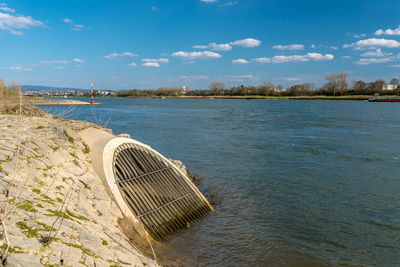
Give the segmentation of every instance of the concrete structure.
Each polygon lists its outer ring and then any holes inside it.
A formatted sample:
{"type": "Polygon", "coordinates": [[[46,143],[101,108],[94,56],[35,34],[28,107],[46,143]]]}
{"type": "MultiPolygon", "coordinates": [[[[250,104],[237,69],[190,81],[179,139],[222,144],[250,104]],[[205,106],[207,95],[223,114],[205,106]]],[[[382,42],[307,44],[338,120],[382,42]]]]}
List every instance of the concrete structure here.
{"type": "Polygon", "coordinates": [[[89,146],[93,167],[103,184],[107,192],[115,201],[123,213],[131,222],[136,231],[144,237],[143,227],[155,240],[162,240],[169,234],[187,226],[189,222],[212,210],[211,206],[203,195],[183,172],[167,159],[150,147],[135,140],[125,137],[116,137],[98,129],[90,128],[81,132],[82,140],[89,146]]]}

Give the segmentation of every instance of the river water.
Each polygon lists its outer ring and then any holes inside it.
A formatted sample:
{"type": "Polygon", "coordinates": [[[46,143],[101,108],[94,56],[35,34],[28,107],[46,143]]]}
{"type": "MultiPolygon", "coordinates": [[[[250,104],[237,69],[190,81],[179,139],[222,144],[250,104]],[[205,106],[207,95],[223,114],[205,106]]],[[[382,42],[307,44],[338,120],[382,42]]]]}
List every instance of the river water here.
{"type": "MultiPolygon", "coordinates": [[[[363,265],[394,266],[400,264],[400,103],[369,103],[365,101],[318,101],[175,99],[97,99],[104,105],[94,106],[78,106],[66,115],[71,118],[105,124],[117,134],[128,133],[131,137],[151,146],[158,151],[168,157],[181,160],[194,173],[200,175],[199,188],[208,197],[216,201],[214,205],[215,211],[191,224],[191,228],[172,235],[168,241],[156,246],[156,253],[160,255],[164,262],[189,266],[308,266],[363,265]]],[[[66,107],[43,107],[52,114],[60,114],[66,107]]]]}

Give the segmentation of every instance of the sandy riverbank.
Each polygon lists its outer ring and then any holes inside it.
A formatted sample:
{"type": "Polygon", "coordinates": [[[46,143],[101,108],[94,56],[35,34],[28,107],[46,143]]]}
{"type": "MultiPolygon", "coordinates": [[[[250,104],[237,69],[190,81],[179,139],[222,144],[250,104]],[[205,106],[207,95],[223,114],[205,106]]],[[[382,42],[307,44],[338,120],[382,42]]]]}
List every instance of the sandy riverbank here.
{"type": "Polygon", "coordinates": [[[91,104],[89,98],[87,102],[72,99],[64,98],[50,98],[30,97],[24,97],[23,101],[24,105],[33,105],[38,106],[53,105],[98,105],[102,103],[95,102],[91,104]]]}
{"type": "Polygon", "coordinates": [[[92,167],[87,148],[78,135],[80,131],[89,127],[100,128],[96,125],[85,122],[59,119],[48,116],[40,117],[12,115],[0,115],[0,209],[9,242],[9,253],[7,260],[9,266],[54,266],[58,265],[83,266],[158,266],[154,261],[142,255],[129,241],[119,224],[122,214],[116,205],[107,194],[92,167]]]}

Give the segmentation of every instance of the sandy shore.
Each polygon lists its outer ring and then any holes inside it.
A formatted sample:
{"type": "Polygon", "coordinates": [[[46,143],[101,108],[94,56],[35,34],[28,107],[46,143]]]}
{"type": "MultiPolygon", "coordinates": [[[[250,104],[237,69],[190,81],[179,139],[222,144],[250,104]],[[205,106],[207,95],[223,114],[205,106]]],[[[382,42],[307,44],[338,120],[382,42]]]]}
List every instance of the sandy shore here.
{"type": "Polygon", "coordinates": [[[87,102],[71,99],[66,98],[66,99],[53,98],[49,98],[29,97],[24,97],[23,101],[25,105],[33,105],[37,106],[50,105],[97,105],[102,104],[97,102],[91,104],[89,99],[87,102]]]}
{"type": "MultiPolygon", "coordinates": [[[[142,255],[129,241],[119,224],[122,214],[116,205],[107,194],[92,167],[87,148],[78,135],[80,131],[89,127],[100,128],[96,125],[84,122],[59,119],[49,116],[41,117],[10,115],[0,115],[0,209],[7,235],[2,234],[4,243],[7,236],[9,243],[9,253],[7,259],[8,266],[57,266],[61,265],[80,266],[157,266],[156,262],[142,255]]],[[[60,99],[64,101],[76,101],[60,99]]]]}

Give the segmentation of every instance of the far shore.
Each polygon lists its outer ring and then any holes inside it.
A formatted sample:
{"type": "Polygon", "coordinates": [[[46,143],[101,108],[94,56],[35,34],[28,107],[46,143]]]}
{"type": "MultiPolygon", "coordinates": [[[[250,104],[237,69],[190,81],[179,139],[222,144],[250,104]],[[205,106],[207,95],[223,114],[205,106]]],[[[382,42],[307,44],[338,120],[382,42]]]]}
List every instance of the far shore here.
{"type": "MultiPolygon", "coordinates": [[[[346,96],[138,96],[116,97],[103,97],[106,98],[152,98],[181,99],[233,99],[264,100],[367,100],[370,98],[378,97],[373,95],[348,95],[346,96]]],[[[393,95],[394,96],[384,96],[387,97],[398,97],[393,95]]]]}

